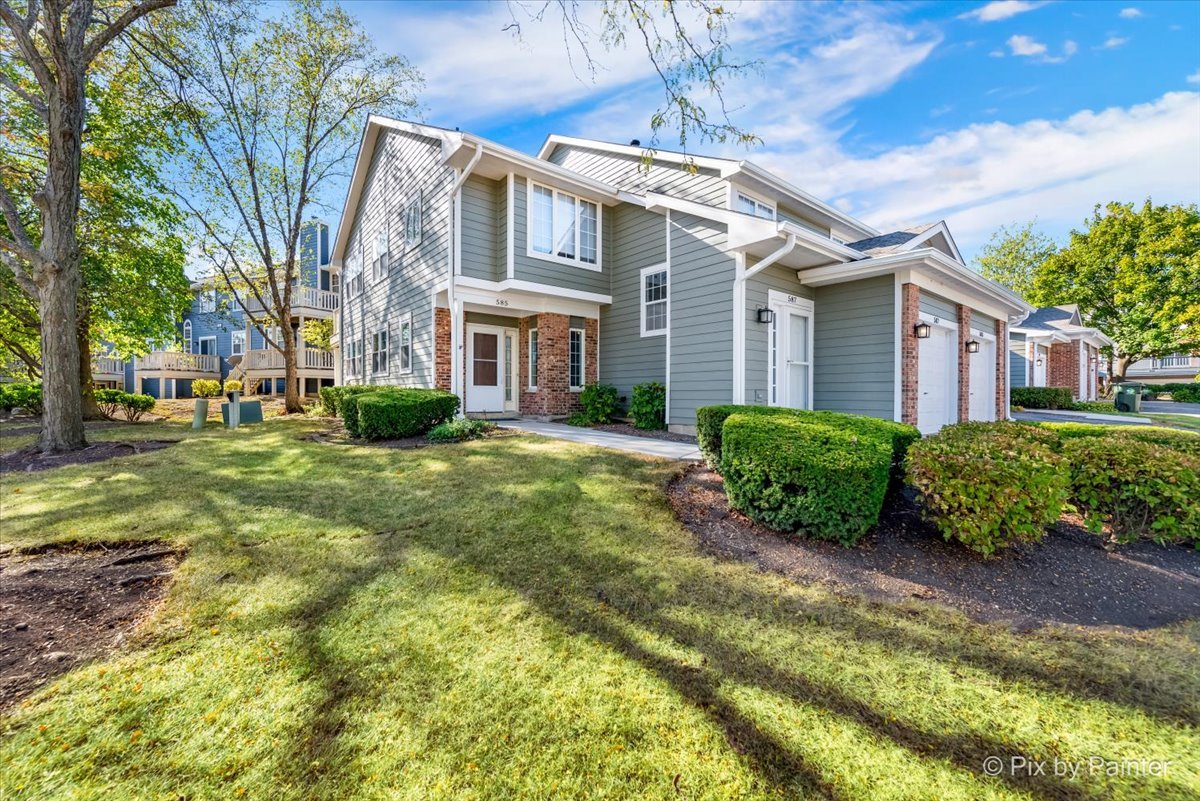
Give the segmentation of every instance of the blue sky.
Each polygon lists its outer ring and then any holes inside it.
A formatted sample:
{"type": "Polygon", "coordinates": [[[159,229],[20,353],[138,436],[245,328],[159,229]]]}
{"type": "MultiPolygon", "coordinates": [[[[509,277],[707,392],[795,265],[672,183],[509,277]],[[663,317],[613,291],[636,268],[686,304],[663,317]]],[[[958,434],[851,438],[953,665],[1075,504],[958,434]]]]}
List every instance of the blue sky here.
{"type": "MultiPolygon", "coordinates": [[[[946,219],[969,258],[998,225],[1035,218],[1047,232],[1061,239],[1102,201],[1200,202],[1200,2],[1030,2],[1010,0],[990,3],[731,3],[734,58],[761,60],[762,73],[727,87],[737,123],[764,138],[761,147],[697,146],[699,152],[750,158],[879,228],[946,219]]],[[[593,78],[577,76],[555,21],[523,22],[521,41],[502,29],[512,16],[507,3],[348,2],[383,49],[407,56],[426,76],[421,119],[438,125],[458,126],[533,154],[550,131],[626,142],[649,139],[649,119],[661,100],[661,88],[642,50],[595,51],[604,69],[593,78]]],[[[668,132],[659,141],[664,148],[678,144],[668,132]]]]}

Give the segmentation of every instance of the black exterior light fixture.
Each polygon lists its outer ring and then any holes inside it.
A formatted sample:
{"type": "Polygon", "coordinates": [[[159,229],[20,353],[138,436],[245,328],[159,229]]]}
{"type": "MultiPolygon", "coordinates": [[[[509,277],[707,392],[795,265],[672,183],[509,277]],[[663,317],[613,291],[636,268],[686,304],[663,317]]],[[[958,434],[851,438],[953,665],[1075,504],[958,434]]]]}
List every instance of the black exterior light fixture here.
{"type": "Polygon", "coordinates": [[[769,324],[774,322],[775,316],[774,311],[768,308],[757,308],[757,322],[763,324],[769,324]]]}
{"type": "Polygon", "coordinates": [[[980,346],[979,340],[971,339],[967,341],[965,346],[968,353],[978,353],[980,346]]]}
{"type": "Polygon", "coordinates": [[[931,327],[928,323],[920,322],[914,327],[914,334],[917,339],[925,339],[930,337],[931,333],[931,327]]]}

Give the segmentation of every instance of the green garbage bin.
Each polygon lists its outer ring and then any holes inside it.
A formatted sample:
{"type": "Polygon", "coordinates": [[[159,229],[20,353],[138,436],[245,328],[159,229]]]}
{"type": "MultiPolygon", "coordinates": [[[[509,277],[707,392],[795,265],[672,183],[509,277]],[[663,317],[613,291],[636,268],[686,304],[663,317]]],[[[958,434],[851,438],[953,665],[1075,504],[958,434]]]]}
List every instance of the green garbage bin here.
{"type": "Polygon", "coordinates": [[[1117,411],[1124,412],[1140,412],[1143,384],[1134,382],[1124,382],[1117,385],[1115,397],[1115,406],[1117,411]]]}

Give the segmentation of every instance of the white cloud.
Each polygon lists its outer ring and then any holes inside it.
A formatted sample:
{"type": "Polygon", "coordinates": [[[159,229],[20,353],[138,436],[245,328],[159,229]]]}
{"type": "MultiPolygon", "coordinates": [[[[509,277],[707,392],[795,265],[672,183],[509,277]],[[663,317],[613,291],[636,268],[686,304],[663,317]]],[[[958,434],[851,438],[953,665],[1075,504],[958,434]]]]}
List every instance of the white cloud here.
{"type": "Polygon", "coordinates": [[[975,19],[981,22],[990,22],[1004,20],[1025,12],[1032,11],[1044,3],[1038,2],[1030,2],[1026,0],[995,0],[969,12],[959,15],[959,19],[975,19]]]}
{"type": "Polygon", "coordinates": [[[1047,51],[1047,47],[1029,36],[1023,35],[1013,35],[1007,41],[1013,55],[1029,57],[1044,55],[1047,51]]]}
{"type": "Polygon", "coordinates": [[[1126,19],[1132,19],[1142,16],[1142,12],[1136,7],[1125,7],[1119,13],[1119,17],[1126,19]]]}
{"type": "Polygon", "coordinates": [[[930,110],[930,116],[935,118],[943,116],[953,111],[954,110],[954,106],[950,104],[945,104],[936,107],[930,110]]]}
{"type": "Polygon", "coordinates": [[[1187,83],[1200,84],[1200,68],[1197,71],[1186,77],[1187,83]]]}
{"type": "Polygon", "coordinates": [[[1100,47],[1100,49],[1115,49],[1122,46],[1128,42],[1128,38],[1115,36],[1110,36],[1100,47]]]}

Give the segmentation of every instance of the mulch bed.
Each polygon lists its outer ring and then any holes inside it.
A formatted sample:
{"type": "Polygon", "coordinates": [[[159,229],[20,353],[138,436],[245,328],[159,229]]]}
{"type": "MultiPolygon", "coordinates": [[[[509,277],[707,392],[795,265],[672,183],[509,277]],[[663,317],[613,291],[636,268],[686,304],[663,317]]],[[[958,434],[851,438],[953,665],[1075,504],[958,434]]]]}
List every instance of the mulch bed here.
{"type": "Polygon", "coordinates": [[[1086,626],[1116,626],[1142,630],[1200,616],[1200,552],[1185,546],[1160,546],[1143,541],[1106,550],[1104,540],[1064,517],[1039,544],[1022,544],[995,558],[983,559],[955,542],[948,542],[922,518],[910,495],[890,501],[879,526],[853,548],[782,534],[754,522],[728,506],[721,477],[700,464],[685,469],[668,487],[668,498],[680,519],[709,553],[755,563],[762,570],[781,574],[799,583],[821,582],[845,593],[893,602],[914,599],[951,606],[980,621],[1006,621],[1019,631],[1053,623],[1086,626]]]}
{"type": "Polygon", "coordinates": [[[589,427],[597,430],[606,431],[614,433],[668,441],[696,444],[696,437],[684,434],[673,433],[665,430],[647,430],[639,429],[628,423],[595,424],[589,427]]]}
{"type": "Polygon", "coordinates": [[[160,543],[131,543],[75,549],[69,547],[43,549],[35,553],[11,553],[0,556],[0,637],[5,645],[0,651],[0,710],[8,708],[50,680],[87,661],[115,651],[144,618],[154,610],[169,586],[170,578],[182,555],[176,550],[160,543]]]}
{"type": "Polygon", "coordinates": [[[98,442],[76,451],[52,454],[43,454],[34,446],[6,453],[0,454],[0,474],[12,472],[34,472],[69,465],[95,463],[122,456],[159,450],[176,444],[179,440],[146,440],[144,441],[98,442]]]}

